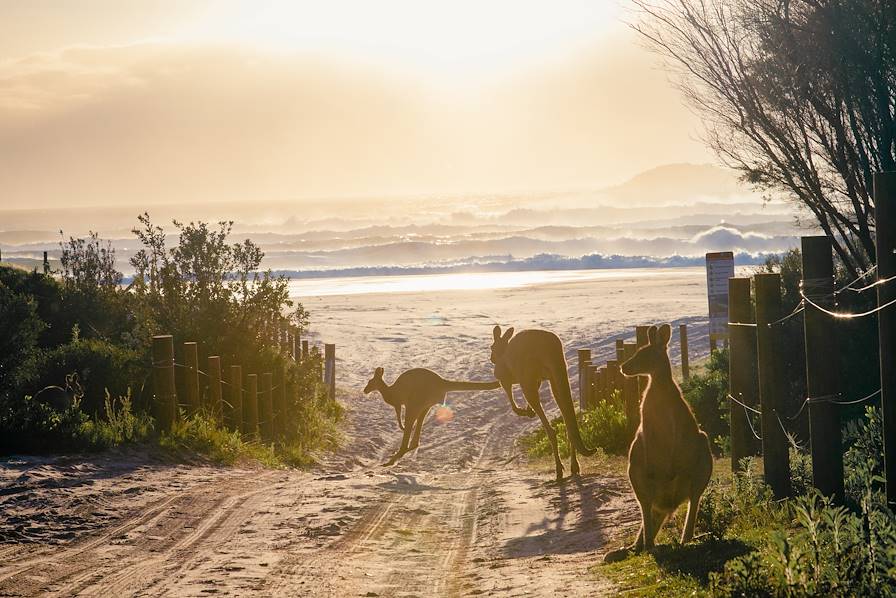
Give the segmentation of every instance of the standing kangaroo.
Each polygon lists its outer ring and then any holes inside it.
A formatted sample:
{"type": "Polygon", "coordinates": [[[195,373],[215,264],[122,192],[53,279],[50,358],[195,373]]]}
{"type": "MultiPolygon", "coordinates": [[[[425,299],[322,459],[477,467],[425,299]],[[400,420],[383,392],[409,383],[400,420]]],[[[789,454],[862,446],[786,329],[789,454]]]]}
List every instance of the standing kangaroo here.
{"type": "Polygon", "coordinates": [[[621,368],[626,376],[647,375],[649,381],[641,402],[641,422],[629,451],[628,475],[642,512],[642,525],[632,550],[652,549],[658,531],[669,517],[683,502],[688,501],[687,516],[681,538],[682,545],[692,539],[700,500],[711,476],[713,464],[708,437],[701,429],[672,376],[671,363],[668,356],[668,345],[671,335],[671,325],[665,324],[658,328],[652,325],[648,332],[649,344],[639,349],[621,368]]]}
{"type": "Polygon", "coordinates": [[[389,385],[383,379],[384,369],[379,366],[363,390],[365,394],[378,390],[385,401],[395,409],[399,425],[403,432],[402,440],[398,449],[384,465],[388,466],[393,464],[406,453],[417,448],[425,416],[433,406],[443,402],[447,393],[454,391],[491,390],[499,388],[499,382],[466,382],[446,380],[431,370],[420,368],[411,369],[400,374],[393,384],[389,385]],[[401,420],[401,409],[404,405],[405,418],[403,426],[401,420]],[[409,442],[413,432],[413,440],[409,442]]]}
{"type": "Polygon", "coordinates": [[[514,328],[509,328],[502,336],[500,326],[495,326],[493,330],[494,341],[491,348],[491,361],[495,366],[495,376],[504,389],[513,411],[520,416],[539,418],[549,439],[555,459],[557,481],[563,478],[563,465],[560,459],[555,430],[546,416],[540,401],[539,390],[543,381],[548,380],[556,403],[559,408],[566,427],[568,444],[570,449],[571,474],[577,476],[581,472],[575,451],[587,456],[594,454],[595,450],[587,447],[581,439],[567,375],[567,368],[561,341],[554,333],[543,330],[524,330],[513,337],[514,328]],[[519,383],[529,408],[520,408],[513,399],[512,387],[514,383],[519,383]]]}

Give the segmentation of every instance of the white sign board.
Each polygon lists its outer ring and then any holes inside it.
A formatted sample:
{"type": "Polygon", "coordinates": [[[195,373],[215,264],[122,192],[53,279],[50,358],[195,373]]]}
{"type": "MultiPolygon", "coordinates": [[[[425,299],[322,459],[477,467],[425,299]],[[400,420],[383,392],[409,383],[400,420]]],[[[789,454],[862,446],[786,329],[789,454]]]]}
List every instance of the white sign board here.
{"type": "Polygon", "coordinates": [[[734,276],[734,258],[732,252],[713,252],[706,254],[706,268],[709,309],[709,332],[711,344],[719,340],[728,340],[728,279],[734,276]]]}

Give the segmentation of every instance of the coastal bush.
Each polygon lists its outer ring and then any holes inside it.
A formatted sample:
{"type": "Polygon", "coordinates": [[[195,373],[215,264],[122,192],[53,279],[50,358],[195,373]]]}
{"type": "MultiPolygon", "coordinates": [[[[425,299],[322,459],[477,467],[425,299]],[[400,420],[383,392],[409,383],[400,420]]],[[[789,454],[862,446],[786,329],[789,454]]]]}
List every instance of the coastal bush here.
{"type": "Polygon", "coordinates": [[[76,373],[84,392],[80,408],[88,415],[104,415],[105,400],[109,392],[118,395],[127,394],[131,386],[139,386],[148,373],[144,356],[135,350],[100,339],[84,339],[76,335],[72,342],[47,350],[39,351],[33,356],[29,379],[23,382],[22,391],[32,394],[49,385],[60,385],[67,374],[76,373]]]}
{"type": "MultiPolygon", "coordinates": [[[[629,442],[624,409],[617,392],[610,400],[600,402],[596,405],[577,414],[578,425],[583,442],[590,447],[599,448],[610,454],[626,454],[629,442]]],[[[539,426],[537,430],[523,437],[520,442],[530,455],[537,456],[552,456],[551,445],[543,428],[539,426]]],[[[569,457],[569,448],[566,437],[566,426],[561,416],[551,421],[557,434],[558,449],[562,457],[569,457]]]]}
{"type": "Polygon", "coordinates": [[[720,452],[720,447],[727,446],[727,440],[730,435],[727,394],[729,389],[729,350],[726,348],[712,352],[704,367],[694,372],[689,379],[681,384],[684,399],[690,406],[701,428],[710,438],[711,446],[716,447],[716,453],[720,452]]]}
{"type": "Polygon", "coordinates": [[[77,435],[82,445],[92,449],[102,449],[144,441],[153,433],[154,421],[148,414],[133,411],[130,393],[115,399],[107,391],[105,396],[103,417],[96,416],[83,421],[77,435]]]}
{"type": "Polygon", "coordinates": [[[254,461],[269,467],[282,467],[284,463],[279,457],[274,445],[244,440],[239,432],[225,429],[212,417],[204,413],[198,413],[193,415],[180,418],[170,430],[161,434],[159,441],[161,447],[179,455],[184,453],[201,455],[219,463],[231,465],[243,461],[254,461]]]}
{"type": "Polygon", "coordinates": [[[302,331],[308,323],[308,313],[289,299],[288,279],[260,269],[264,253],[251,241],[228,243],[233,223],[173,223],[178,233],[175,246],[166,246],[167,234],[143,213],[134,232],[143,246],[130,261],[136,270],[132,281],[125,281],[115,265],[115,249],[92,232],[84,240],[72,237],[61,240],[61,270],[53,277],[0,266],[0,451],[46,452],[99,448],[137,441],[152,434],[149,399],[152,395],[150,340],[153,334],[173,334],[177,359],[183,341],[198,341],[200,365],[210,353],[220,355],[224,365],[240,364],[246,372],[284,372],[291,392],[287,400],[295,417],[287,423],[287,442],[274,447],[234,449],[233,436],[214,422],[189,419],[164,440],[208,451],[223,462],[232,461],[232,455],[250,456],[266,463],[308,464],[315,451],[339,442],[335,426],[342,414],[340,404],[330,401],[320,379],[321,359],[317,354],[299,364],[279,350],[275,329],[283,320],[302,331]],[[77,373],[85,395],[66,408],[32,399],[43,387],[65,384],[66,375],[77,373]],[[132,402],[130,388],[136,391],[132,402]]]}

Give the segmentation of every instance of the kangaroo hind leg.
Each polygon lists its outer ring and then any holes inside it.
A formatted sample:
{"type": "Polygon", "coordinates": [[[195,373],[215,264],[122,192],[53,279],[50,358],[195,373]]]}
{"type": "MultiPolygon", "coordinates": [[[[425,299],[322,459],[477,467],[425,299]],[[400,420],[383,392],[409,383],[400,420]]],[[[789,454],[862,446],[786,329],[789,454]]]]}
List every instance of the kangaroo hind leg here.
{"type": "Polygon", "coordinates": [[[406,414],[404,430],[403,431],[401,443],[399,447],[389,460],[382,464],[385,466],[391,466],[409,450],[408,447],[414,421],[411,416],[411,411],[406,409],[406,414]]]}
{"type": "Polygon", "coordinates": [[[563,465],[560,459],[556,432],[547,417],[540,402],[538,388],[538,384],[531,384],[522,388],[527,402],[531,408],[536,414],[540,420],[551,445],[555,460],[556,472],[556,479],[560,481],[563,477],[563,465]]]}

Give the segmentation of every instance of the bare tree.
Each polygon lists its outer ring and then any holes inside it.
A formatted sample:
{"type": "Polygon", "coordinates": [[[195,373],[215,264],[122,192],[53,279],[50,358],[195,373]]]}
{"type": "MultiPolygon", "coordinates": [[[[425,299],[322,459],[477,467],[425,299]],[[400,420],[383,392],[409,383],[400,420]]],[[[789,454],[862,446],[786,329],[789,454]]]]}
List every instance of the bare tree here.
{"type": "Polygon", "coordinates": [[[782,191],[809,210],[835,247],[845,266],[855,274],[875,263],[872,174],[896,167],[896,4],[891,0],[635,0],[640,18],[633,26],[675,73],[676,83],[705,122],[705,139],[724,163],[741,171],[744,180],[765,191],[782,191]]]}

